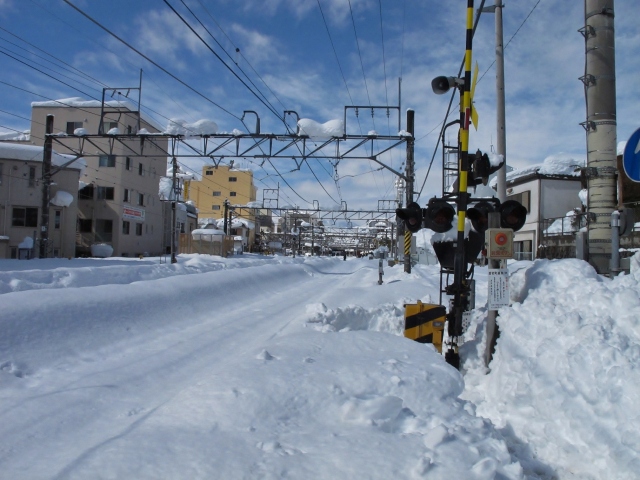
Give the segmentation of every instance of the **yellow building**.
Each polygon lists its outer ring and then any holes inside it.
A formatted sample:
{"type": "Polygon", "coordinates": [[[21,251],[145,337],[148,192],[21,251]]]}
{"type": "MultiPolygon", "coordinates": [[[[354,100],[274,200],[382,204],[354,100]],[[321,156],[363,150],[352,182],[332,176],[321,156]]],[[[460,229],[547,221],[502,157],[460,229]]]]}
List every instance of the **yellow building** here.
{"type": "Polygon", "coordinates": [[[189,182],[188,189],[185,193],[185,198],[194,202],[198,209],[200,218],[222,218],[224,214],[224,201],[228,200],[231,205],[245,205],[256,200],[257,190],[253,183],[253,172],[249,170],[235,169],[229,166],[219,165],[221,166],[204,166],[202,170],[202,180],[189,182]]]}

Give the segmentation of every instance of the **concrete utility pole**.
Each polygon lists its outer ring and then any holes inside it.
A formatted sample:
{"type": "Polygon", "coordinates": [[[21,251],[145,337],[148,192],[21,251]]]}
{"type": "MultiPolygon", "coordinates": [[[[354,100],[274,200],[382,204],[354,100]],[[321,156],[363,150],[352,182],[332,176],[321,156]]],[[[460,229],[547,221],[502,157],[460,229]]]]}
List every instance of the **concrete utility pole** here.
{"type": "Polygon", "coordinates": [[[585,27],[580,30],[585,39],[585,75],[581,78],[585,87],[587,118],[584,124],[587,135],[587,165],[586,172],[588,187],[588,260],[600,274],[608,274],[610,270],[611,246],[611,213],[617,209],[616,196],[617,157],[615,55],[614,0],[585,0],[585,27]]]}
{"type": "Polygon", "coordinates": [[[502,0],[495,0],[496,49],[496,81],[497,103],[497,154],[502,155],[504,159],[504,164],[497,172],[497,197],[503,203],[506,199],[506,124],[505,101],[504,57],[503,38],[503,28],[502,11],[503,7],[502,0]]]}
{"type": "Polygon", "coordinates": [[[44,141],[42,175],[42,193],[41,216],[41,227],[39,251],[39,258],[47,258],[47,246],[49,238],[49,208],[50,196],[51,174],[52,150],[52,139],[49,135],[53,133],[54,115],[47,115],[46,119],[45,130],[46,135],[44,141]]]}
{"type": "Polygon", "coordinates": [[[481,13],[495,13],[495,20],[496,84],[496,97],[497,103],[496,107],[497,119],[497,149],[496,153],[503,156],[504,160],[504,164],[497,172],[497,198],[503,203],[506,199],[506,125],[505,102],[504,58],[503,33],[503,24],[502,13],[503,5],[502,0],[495,0],[495,5],[483,8],[481,13]]]}
{"type": "MultiPolygon", "coordinates": [[[[407,109],[406,116],[407,114],[406,121],[407,131],[411,137],[407,139],[406,152],[406,205],[413,203],[414,181],[414,130],[415,112],[411,109],[407,109]]],[[[410,252],[412,234],[407,228],[404,233],[405,237],[404,254],[404,271],[407,273],[411,273],[411,250],[410,252]]]]}
{"type": "Polygon", "coordinates": [[[177,176],[177,161],[176,157],[173,157],[172,162],[172,189],[173,197],[172,206],[171,229],[171,263],[177,263],[176,254],[176,237],[177,233],[176,222],[176,204],[178,200],[178,189],[176,184],[177,176]]]}

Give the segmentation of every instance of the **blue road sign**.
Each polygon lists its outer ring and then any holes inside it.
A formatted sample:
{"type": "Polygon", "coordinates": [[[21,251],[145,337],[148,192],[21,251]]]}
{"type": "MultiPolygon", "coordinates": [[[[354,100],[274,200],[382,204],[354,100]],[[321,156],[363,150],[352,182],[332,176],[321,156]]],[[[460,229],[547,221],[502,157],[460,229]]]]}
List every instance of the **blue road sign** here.
{"type": "Polygon", "coordinates": [[[640,127],[631,136],[627,142],[623,152],[623,167],[626,174],[633,182],[640,182],[640,127]]]}

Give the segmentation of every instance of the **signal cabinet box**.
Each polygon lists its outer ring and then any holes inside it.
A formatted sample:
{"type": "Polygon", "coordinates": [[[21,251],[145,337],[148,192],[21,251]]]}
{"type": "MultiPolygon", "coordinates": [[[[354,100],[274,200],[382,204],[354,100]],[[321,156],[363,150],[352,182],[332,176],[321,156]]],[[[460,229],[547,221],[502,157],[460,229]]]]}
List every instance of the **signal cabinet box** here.
{"type": "Polygon", "coordinates": [[[495,228],[488,228],[485,233],[485,240],[487,251],[486,257],[490,259],[506,259],[513,258],[513,229],[495,228]]]}
{"type": "Polygon", "coordinates": [[[421,343],[430,343],[434,345],[438,352],[442,353],[443,334],[446,317],[446,308],[442,305],[422,303],[419,299],[416,304],[405,304],[405,337],[421,343]]]}

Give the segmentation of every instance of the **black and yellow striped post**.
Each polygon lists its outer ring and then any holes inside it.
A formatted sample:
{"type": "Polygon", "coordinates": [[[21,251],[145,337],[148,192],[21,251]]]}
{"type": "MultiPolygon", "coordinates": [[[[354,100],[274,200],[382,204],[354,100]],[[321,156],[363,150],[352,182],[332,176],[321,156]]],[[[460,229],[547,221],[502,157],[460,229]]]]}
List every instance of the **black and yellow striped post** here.
{"type": "Polygon", "coordinates": [[[420,343],[430,343],[434,345],[438,352],[442,352],[443,335],[446,313],[446,309],[443,305],[429,304],[425,304],[418,300],[417,304],[405,304],[405,327],[404,336],[420,343]]]}
{"type": "Polygon", "coordinates": [[[407,229],[404,234],[404,249],[405,267],[405,271],[408,267],[408,271],[405,273],[411,273],[411,261],[407,262],[406,259],[409,258],[410,260],[411,248],[412,232],[407,229]]]}
{"type": "Polygon", "coordinates": [[[460,147],[457,210],[458,217],[457,232],[457,243],[454,264],[453,305],[448,317],[448,332],[452,340],[451,347],[445,355],[448,363],[459,369],[458,339],[462,334],[462,319],[469,290],[466,280],[466,275],[467,262],[465,256],[465,246],[464,239],[465,223],[469,194],[467,193],[469,164],[468,152],[469,144],[469,125],[471,121],[471,77],[474,0],[467,0],[466,23],[465,68],[463,89],[461,94],[460,111],[460,147]]]}

